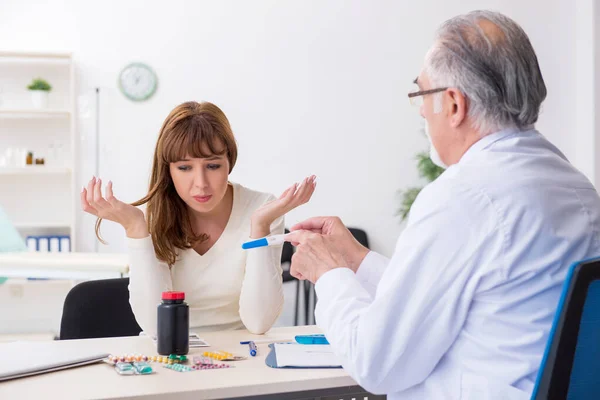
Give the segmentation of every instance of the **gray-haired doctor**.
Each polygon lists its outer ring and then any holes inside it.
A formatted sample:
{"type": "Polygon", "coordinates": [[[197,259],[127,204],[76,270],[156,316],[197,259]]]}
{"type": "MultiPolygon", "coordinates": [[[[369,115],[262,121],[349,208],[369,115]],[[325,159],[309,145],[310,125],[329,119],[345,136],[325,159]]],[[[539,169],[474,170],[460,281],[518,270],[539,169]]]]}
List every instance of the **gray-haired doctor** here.
{"type": "Polygon", "coordinates": [[[294,226],[288,238],[298,246],[292,261],[292,275],[315,282],[317,296],[316,319],[345,368],[360,385],[374,393],[387,393],[390,399],[530,399],[567,269],[573,261],[600,255],[600,199],[591,183],[567,161],[562,153],[533,128],[547,91],[528,35],[512,20],[498,13],[479,11],[453,18],[442,25],[409,97],[420,102],[420,112],[428,125],[433,160],[448,169],[419,194],[391,259],[367,250],[357,243],[338,217],[314,218],[294,226]]]}

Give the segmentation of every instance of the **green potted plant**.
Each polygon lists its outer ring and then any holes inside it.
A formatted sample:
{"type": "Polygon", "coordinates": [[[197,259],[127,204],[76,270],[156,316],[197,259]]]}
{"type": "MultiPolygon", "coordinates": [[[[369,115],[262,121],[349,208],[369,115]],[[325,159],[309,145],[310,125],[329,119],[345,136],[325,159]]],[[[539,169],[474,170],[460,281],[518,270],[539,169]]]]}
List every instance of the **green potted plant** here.
{"type": "MultiPolygon", "coordinates": [[[[427,152],[419,152],[416,157],[418,170],[421,177],[426,179],[428,183],[432,182],[440,176],[444,171],[444,169],[434,164],[427,152]]],[[[400,192],[402,198],[400,207],[397,213],[403,221],[407,218],[412,205],[423,187],[411,187],[400,192]]]]}
{"type": "Polygon", "coordinates": [[[34,107],[39,109],[47,107],[48,103],[48,95],[52,88],[52,87],[48,82],[41,78],[37,78],[32,81],[27,87],[31,94],[32,102],[34,107]]]}

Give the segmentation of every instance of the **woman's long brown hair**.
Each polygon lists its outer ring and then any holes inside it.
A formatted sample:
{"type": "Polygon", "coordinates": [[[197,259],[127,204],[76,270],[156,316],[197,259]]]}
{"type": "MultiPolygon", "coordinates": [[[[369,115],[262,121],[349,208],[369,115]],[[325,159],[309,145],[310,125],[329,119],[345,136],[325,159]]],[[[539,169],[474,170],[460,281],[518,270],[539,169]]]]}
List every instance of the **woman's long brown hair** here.
{"type": "MultiPolygon", "coordinates": [[[[200,158],[226,154],[229,162],[229,172],[231,172],[237,160],[237,147],[233,133],[227,118],[221,109],[209,102],[186,102],[173,109],[164,122],[160,131],[154,154],[148,194],[130,205],[137,206],[147,204],[146,211],[147,226],[151,236],[157,259],[171,266],[177,261],[177,249],[188,249],[209,238],[205,233],[195,234],[191,224],[187,206],[177,193],[170,174],[170,163],[179,161],[188,156],[200,158]]],[[[98,218],[95,227],[96,235],[101,242],[105,243],[99,234],[102,218],[98,218]]]]}

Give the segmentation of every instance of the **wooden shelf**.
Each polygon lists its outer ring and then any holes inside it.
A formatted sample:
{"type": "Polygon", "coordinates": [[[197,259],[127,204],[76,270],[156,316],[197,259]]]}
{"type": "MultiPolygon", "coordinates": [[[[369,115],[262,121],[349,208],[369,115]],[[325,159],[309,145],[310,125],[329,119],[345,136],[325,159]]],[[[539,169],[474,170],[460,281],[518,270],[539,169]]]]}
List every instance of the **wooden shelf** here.
{"type": "Polygon", "coordinates": [[[71,113],[69,110],[51,109],[0,109],[0,118],[59,118],[70,117],[71,113]]]}
{"type": "Polygon", "coordinates": [[[17,167],[0,167],[0,175],[66,175],[71,173],[71,169],[67,167],[55,167],[43,165],[29,165],[31,166],[17,167]]]}

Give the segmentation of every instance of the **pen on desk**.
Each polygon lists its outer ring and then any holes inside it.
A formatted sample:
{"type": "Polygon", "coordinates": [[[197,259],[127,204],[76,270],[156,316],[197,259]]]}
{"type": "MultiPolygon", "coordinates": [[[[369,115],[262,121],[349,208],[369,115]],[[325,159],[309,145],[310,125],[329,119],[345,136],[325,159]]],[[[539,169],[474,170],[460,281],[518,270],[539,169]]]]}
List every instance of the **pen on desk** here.
{"type": "Polygon", "coordinates": [[[278,235],[274,235],[254,240],[249,241],[242,244],[242,249],[246,249],[244,250],[255,248],[269,246],[282,245],[285,241],[285,234],[280,234],[278,235]]]}
{"type": "Polygon", "coordinates": [[[266,339],[250,340],[240,341],[241,346],[242,345],[246,345],[250,343],[251,341],[257,344],[280,343],[293,342],[293,340],[284,338],[285,339],[278,339],[274,338],[272,339],[266,339]]]}
{"type": "Polygon", "coordinates": [[[257,355],[257,347],[254,341],[251,341],[247,344],[249,345],[249,349],[250,355],[254,357],[255,356],[257,355]]]}

